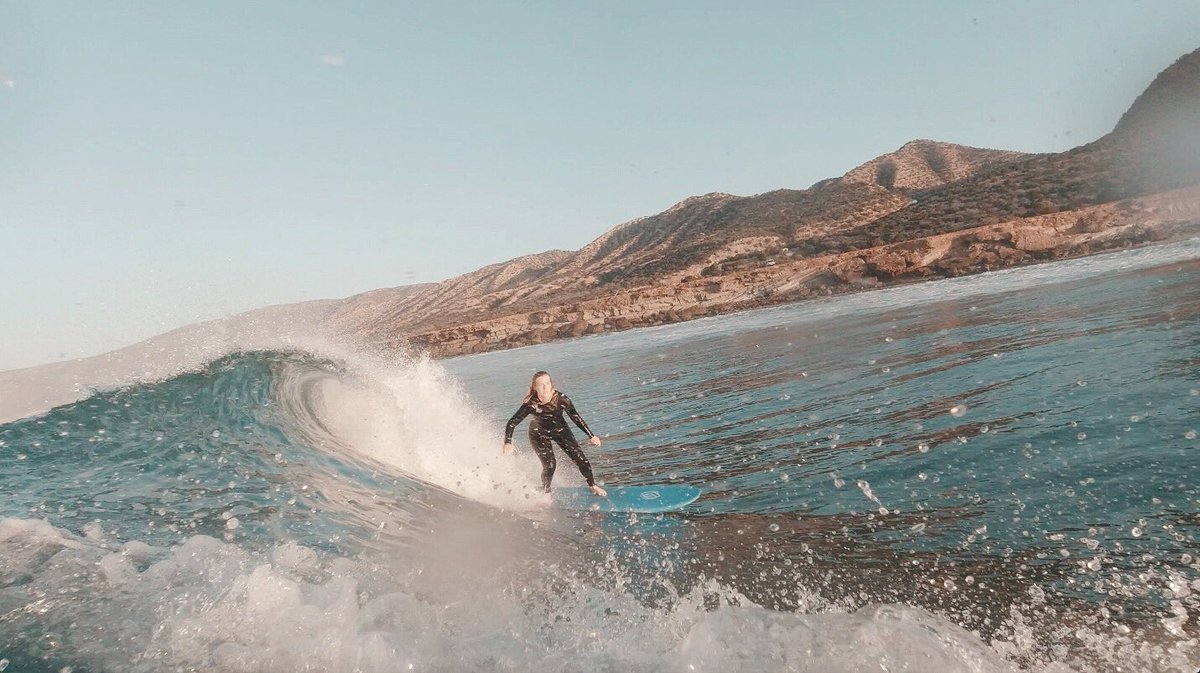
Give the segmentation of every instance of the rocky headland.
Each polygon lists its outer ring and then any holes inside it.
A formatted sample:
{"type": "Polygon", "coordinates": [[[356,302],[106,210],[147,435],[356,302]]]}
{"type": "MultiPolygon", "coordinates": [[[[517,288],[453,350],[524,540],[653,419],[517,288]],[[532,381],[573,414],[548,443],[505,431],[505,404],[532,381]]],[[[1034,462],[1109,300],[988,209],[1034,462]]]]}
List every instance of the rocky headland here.
{"type": "Polygon", "coordinates": [[[918,140],[806,189],[785,189],[747,197],[718,193],[689,198],[664,212],[619,225],[578,251],[549,251],[500,263],[439,283],[376,290],[343,300],[329,309],[328,324],[357,341],[383,350],[418,347],[436,356],[454,356],[672,322],[829,295],[980,272],[1184,238],[1200,234],[1200,53],[1197,49],[1159,74],[1108,135],[1063,153],[1029,154],[918,140]]]}

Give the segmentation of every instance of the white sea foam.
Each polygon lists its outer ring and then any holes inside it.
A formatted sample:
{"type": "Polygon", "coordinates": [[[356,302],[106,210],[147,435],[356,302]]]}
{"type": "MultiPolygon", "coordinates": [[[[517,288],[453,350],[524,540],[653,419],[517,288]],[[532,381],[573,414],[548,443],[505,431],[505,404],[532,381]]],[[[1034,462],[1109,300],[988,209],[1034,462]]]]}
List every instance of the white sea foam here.
{"type": "Polygon", "coordinates": [[[511,509],[526,509],[537,506],[539,463],[531,454],[502,455],[502,430],[474,408],[467,394],[439,364],[424,357],[389,364],[358,356],[346,370],[334,372],[299,364],[278,373],[277,395],[280,406],[312,446],[346,450],[406,472],[416,478],[480,502],[511,509]]]}
{"type": "MultiPolygon", "coordinates": [[[[625,594],[592,586],[552,567],[539,568],[533,576],[515,572],[497,575],[465,594],[458,585],[472,578],[444,575],[434,583],[423,579],[423,557],[336,558],[288,542],[265,551],[252,551],[200,535],[167,550],[135,542],[118,545],[76,536],[38,520],[0,519],[0,571],[8,580],[2,594],[5,606],[26,605],[32,607],[10,613],[10,624],[29,637],[8,646],[13,654],[47,659],[55,664],[116,671],[212,669],[227,671],[373,671],[420,670],[445,671],[541,670],[704,671],[759,670],[836,673],[865,671],[994,672],[1018,670],[1012,659],[958,626],[917,608],[880,605],[855,612],[784,613],[761,608],[711,582],[697,587],[667,607],[647,607],[625,594]]],[[[1188,652],[1156,653],[1159,670],[1186,670],[1188,652]]],[[[1034,667],[1046,672],[1075,670],[1059,662],[1034,667]]]]}

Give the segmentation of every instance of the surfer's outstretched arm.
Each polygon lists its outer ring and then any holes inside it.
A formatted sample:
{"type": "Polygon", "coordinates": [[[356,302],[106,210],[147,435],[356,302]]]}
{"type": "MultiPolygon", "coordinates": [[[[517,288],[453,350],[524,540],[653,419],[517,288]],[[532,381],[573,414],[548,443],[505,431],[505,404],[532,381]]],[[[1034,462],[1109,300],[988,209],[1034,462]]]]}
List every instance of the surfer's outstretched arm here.
{"type": "Polygon", "coordinates": [[[598,438],[590,429],[584,420],[578,412],[569,397],[565,395],[561,395],[561,403],[566,413],[577,426],[592,440],[592,444],[598,446],[600,443],[598,438]]]}
{"type": "Polygon", "coordinates": [[[534,410],[530,404],[524,403],[519,408],[509,420],[506,425],[503,449],[504,454],[512,452],[512,438],[515,428],[534,410]]]}

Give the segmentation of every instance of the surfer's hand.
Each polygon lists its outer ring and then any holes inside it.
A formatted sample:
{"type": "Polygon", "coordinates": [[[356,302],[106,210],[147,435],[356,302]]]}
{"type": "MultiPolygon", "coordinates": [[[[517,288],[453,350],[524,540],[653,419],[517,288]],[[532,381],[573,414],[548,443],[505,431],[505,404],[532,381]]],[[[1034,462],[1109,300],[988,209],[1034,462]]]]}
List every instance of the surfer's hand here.
{"type": "Polygon", "coordinates": [[[507,455],[514,453],[514,447],[511,442],[507,442],[503,445],[502,450],[503,454],[507,455]]]}
{"type": "Polygon", "coordinates": [[[598,485],[592,485],[591,489],[594,494],[600,497],[607,497],[607,491],[598,485]]]}
{"type": "Polygon", "coordinates": [[[589,441],[590,441],[591,445],[599,447],[601,444],[601,439],[597,436],[592,436],[589,441]]]}

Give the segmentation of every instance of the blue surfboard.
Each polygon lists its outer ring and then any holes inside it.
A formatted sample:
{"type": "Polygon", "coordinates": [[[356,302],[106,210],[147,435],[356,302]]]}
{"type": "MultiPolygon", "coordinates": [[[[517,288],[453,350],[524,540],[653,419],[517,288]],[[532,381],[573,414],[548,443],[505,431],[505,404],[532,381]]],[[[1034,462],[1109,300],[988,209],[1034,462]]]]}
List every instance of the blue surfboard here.
{"type": "Polygon", "coordinates": [[[571,487],[557,488],[552,491],[552,501],[555,506],[566,509],[596,511],[654,513],[676,510],[694,502],[701,494],[701,489],[688,485],[665,484],[657,485],[618,487],[607,487],[607,497],[595,496],[588,487],[571,487]]]}

